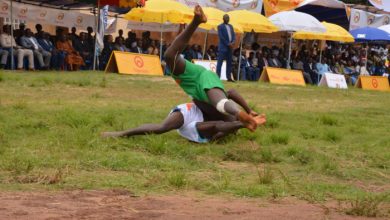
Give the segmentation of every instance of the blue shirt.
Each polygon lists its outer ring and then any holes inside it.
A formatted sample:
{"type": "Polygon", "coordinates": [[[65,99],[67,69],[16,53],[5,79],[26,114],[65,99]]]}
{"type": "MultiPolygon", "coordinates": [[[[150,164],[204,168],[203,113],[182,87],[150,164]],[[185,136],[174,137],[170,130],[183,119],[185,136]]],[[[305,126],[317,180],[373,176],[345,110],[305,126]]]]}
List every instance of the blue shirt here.
{"type": "Polygon", "coordinates": [[[316,67],[320,75],[322,75],[327,72],[331,72],[329,66],[325,63],[326,64],[318,63],[317,62],[316,67]]]}

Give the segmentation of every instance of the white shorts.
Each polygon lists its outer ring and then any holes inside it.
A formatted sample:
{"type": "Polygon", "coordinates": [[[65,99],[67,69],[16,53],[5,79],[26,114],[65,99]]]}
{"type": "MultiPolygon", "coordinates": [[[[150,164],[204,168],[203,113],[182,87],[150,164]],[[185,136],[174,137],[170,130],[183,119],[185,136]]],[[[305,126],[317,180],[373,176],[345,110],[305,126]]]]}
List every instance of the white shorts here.
{"type": "Polygon", "coordinates": [[[209,141],[208,139],[203,138],[200,136],[196,126],[198,122],[204,122],[203,114],[202,113],[200,109],[193,103],[185,103],[187,104],[183,104],[179,105],[172,110],[170,114],[174,112],[179,112],[183,115],[184,121],[184,122],[183,126],[178,129],[178,133],[183,137],[191,141],[198,143],[205,143],[209,141]]]}

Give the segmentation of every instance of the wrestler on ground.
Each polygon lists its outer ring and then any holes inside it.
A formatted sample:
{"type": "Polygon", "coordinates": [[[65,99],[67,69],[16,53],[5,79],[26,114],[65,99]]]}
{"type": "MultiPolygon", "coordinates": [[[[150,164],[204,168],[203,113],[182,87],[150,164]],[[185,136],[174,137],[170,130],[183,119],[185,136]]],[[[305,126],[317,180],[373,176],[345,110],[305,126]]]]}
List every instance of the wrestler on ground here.
{"type": "MultiPolygon", "coordinates": [[[[205,122],[201,110],[193,103],[180,104],[172,110],[162,124],[145,124],[139,127],[125,131],[113,132],[106,132],[102,133],[102,137],[128,137],[138,135],[157,134],[161,134],[177,129],[180,135],[190,141],[198,143],[206,143],[210,141],[215,141],[244,127],[243,123],[239,121],[226,122],[222,121],[211,121],[205,122]]],[[[257,125],[261,125],[265,124],[266,120],[264,115],[254,117],[257,125]]]]}
{"type": "Polygon", "coordinates": [[[215,107],[218,111],[224,114],[228,114],[233,116],[243,123],[243,126],[252,131],[256,131],[257,125],[254,116],[244,111],[241,111],[237,105],[232,101],[227,99],[227,96],[224,90],[224,86],[216,74],[208,70],[201,66],[197,65],[185,60],[180,54],[185,48],[194,32],[201,23],[207,22],[207,18],[203,12],[202,8],[199,5],[194,8],[194,17],[191,23],[185,28],[183,32],[179,34],[170,47],[165,52],[164,57],[171,72],[173,77],[183,90],[195,100],[208,103],[215,107]]]}

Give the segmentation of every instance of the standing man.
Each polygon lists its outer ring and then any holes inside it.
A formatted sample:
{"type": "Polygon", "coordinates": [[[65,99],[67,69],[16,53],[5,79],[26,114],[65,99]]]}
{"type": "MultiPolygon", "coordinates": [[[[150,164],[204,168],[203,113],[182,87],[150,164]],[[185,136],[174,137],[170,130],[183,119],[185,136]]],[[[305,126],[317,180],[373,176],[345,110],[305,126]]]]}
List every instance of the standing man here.
{"type": "Polygon", "coordinates": [[[220,78],[221,76],[221,68],[224,60],[226,60],[226,75],[229,82],[233,82],[231,75],[232,71],[232,53],[235,40],[236,37],[234,31],[233,27],[229,22],[230,20],[229,15],[225,14],[223,18],[224,23],[223,23],[218,26],[218,38],[219,36],[218,52],[217,73],[220,78]]]}

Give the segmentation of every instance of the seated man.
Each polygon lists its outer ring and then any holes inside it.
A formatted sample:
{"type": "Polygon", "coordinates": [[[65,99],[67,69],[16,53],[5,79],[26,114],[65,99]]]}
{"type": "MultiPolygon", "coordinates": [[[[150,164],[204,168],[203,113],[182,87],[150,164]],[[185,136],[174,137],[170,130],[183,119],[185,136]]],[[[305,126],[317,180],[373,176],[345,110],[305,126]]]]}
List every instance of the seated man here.
{"type": "Polygon", "coordinates": [[[11,49],[13,52],[15,57],[17,57],[17,68],[18,70],[22,70],[24,65],[24,58],[26,57],[28,58],[29,70],[34,70],[34,60],[33,51],[28,49],[24,49],[22,48],[16,43],[14,38],[10,35],[11,31],[11,26],[9,25],[4,25],[3,28],[3,32],[0,36],[0,44],[3,49],[8,51],[10,55],[11,53],[11,49]]]}
{"type": "Polygon", "coordinates": [[[7,50],[0,48],[0,69],[4,69],[7,63],[9,52],[7,50]]]}
{"type": "Polygon", "coordinates": [[[38,42],[39,44],[43,49],[44,50],[49,52],[52,54],[51,65],[50,66],[56,69],[59,69],[59,55],[57,50],[54,45],[50,39],[50,34],[46,32],[41,32],[42,38],[38,38],[38,42]]]}
{"type": "Polygon", "coordinates": [[[204,67],[197,65],[185,60],[180,54],[185,48],[193,34],[201,23],[207,22],[207,18],[203,12],[202,8],[197,4],[194,11],[194,17],[192,21],[178,36],[166,51],[164,57],[168,66],[172,73],[172,76],[180,87],[194,100],[202,101],[210,104],[220,112],[235,117],[240,121],[241,121],[246,128],[253,132],[257,129],[257,123],[253,117],[253,116],[239,109],[235,102],[228,99],[222,83],[218,76],[213,72],[206,70],[204,67]]]}
{"type": "Polygon", "coordinates": [[[250,52],[249,58],[247,59],[245,59],[245,76],[246,80],[253,81],[258,81],[260,77],[260,69],[257,67],[258,63],[257,63],[258,61],[256,57],[254,52],[250,52]]]}
{"type": "Polygon", "coordinates": [[[324,74],[328,72],[331,72],[330,68],[326,62],[327,62],[326,58],[323,58],[321,62],[322,63],[318,62],[316,65],[317,72],[318,74],[318,82],[319,82],[324,74]]]}
{"type": "Polygon", "coordinates": [[[51,56],[52,56],[50,52],[43,49],[40,45],[30,29],[28,29],[30,28],[26,29],[25,34],[21,39],[21,46],[26,49],[29,49],[33,51],[34,55],[37,59],[41,68],[42,69],[46,69],[46,70],[50,68],[51,56]]]}
{"type": "Polygon", "coordinates": [[[268,63],[270,67],[281,68],[282,68],[282,64],[278,59],[274,53],[273,53],[269,55],[268,63]]]}
{"type": "Polygon", "coordinates": [[[89,43],[87,40],[87,34],[83,32],[81,33],[80,34],[80,38],[73,41],[73,44],[74,48],[80,55],[83,59],[86,65],[85,69],[90,69],[92,64],[93,64],[93,57],[94,53],[93,51],[94,45],[89,45],[89,43]]]}

